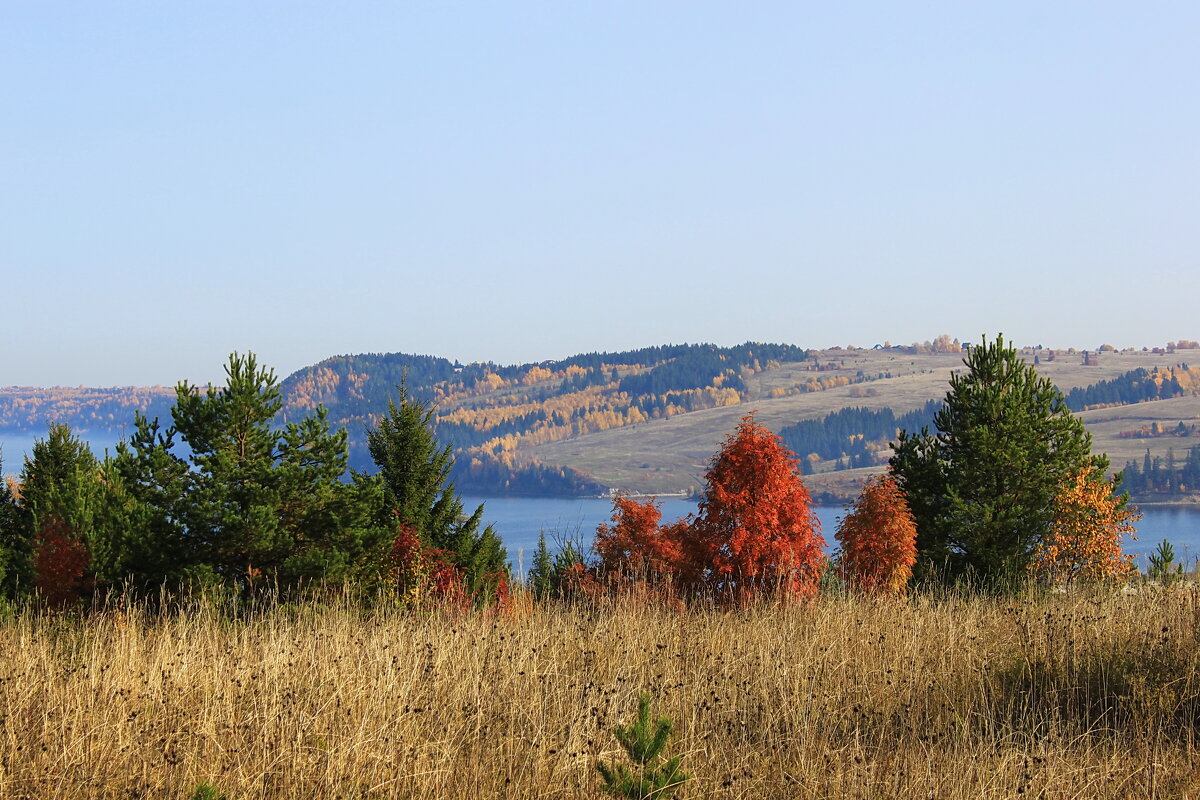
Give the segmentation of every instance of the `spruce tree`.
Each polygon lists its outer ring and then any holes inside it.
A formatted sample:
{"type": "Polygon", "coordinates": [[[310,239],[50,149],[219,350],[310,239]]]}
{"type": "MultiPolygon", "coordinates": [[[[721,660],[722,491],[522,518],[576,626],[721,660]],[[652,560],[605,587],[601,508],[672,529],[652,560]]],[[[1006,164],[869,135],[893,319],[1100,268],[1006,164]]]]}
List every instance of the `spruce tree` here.
{"type": "Polygon", "coordinates": [[[1059,490],[1067,477],[1088,469],[1102,475],[1108,460],[1090,454],[1091,439],[1080,421],[1071,414],[1060,391],[1038,373],[998,336],[993,343],[984,339],[963,359],[967,371],[952,376],[944,404],[933,420],[937,433],[901,434],[890,464],[906,495],[917,522],[919,558],[926,564],[944,565],[957,575],[968,574],[988,585],[998,586],[1022,576],[1034,546],[1048,533],[1053,522],[1059,490]]]}
{"type": "Polygon", "coordinates": [[[73,435],[67,424],[50,425],[47,437],[36,441],[24,464],[21,476],[21,503],[29,511],[31,572],[34,583],[42,594],[55,602],[69,603],[90,590],[94,576],[91,553],[95,546],[105,496],[100,464],[84,441],[73,435]]]}
{"type": "Polygon", "coordinates": [[[470,516],[465,515],[463,503],[449,478],[454,462],[451,446],[439,444],[433,432],[433,410],[411,396],[405,384],[397,386],[398,400],[389,400],[388,411],[367,434],[368,449],[382,479],[386,510],[417,531],[425,545],[447,552],[466,580],[470,590],[486,594],[506,568],[507,555],[491,525],[480,530],[484,506],[480,504],[470,516]]]}

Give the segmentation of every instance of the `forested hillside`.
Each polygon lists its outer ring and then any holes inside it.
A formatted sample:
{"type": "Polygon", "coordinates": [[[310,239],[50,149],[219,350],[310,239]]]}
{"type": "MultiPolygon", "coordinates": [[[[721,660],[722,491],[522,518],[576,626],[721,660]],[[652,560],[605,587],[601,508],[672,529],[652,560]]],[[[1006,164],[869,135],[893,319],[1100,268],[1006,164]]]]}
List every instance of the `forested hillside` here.
{"type": "Polygon", "coordinates": [[[38,434],[45,433],[49,424],[58,421],[66,423],[79,432],[122,432],[132,428],[134,411],[142,411],[151,416],[166,416],[175,399],[175,389],[168,387],[117,387],[105,388],[61,387],[43,388],[10,386],[0,388],[0,430],[38,434]]]}
{"type": "MultiPolygon", "coordinates": [[[[323,405],[332,425],[347,429],[353,469],[373,468],[365,445],[366,431],[382,417],[401,382],[415,398],[431,406],[436,437],[454,448],[456,486],[467,493],[567,496],[601,494],[611,489],[669,493],[693,490],[721,436],[751,410],[797,454],[816,491],[828,500],[853,494],[864,477],[884,464],[899,430],[915,431],[930,423],[963,356],[958,341],[942,335],[933,341],[909,346],[841,347],[809,352],[793,345],[748,343],[727,348],[708,344],[665,345],[620,352],[593,352],[556,360],[510,366],[401,353],[336,356],[300,370],[281,381],[283,405],[276,424],[300,421],[323,405]]],[[[1190,341],[1162,349],[1082,351],[1025,348],[1020,355],[1059,386],[1116,468],[1131,464],[1129,486],[1143,496],[1167,498],[1190,492],[1197,481],[1187,469],[1191,442],[1173,442],[1196,434],[1200,417],[1200,369],[1187,364],[1190,341]]],[[[64,422],[83,435],[132,433],[135,409],[169,425],[174,388],[42,389],[0,387],[0,434],[43,435],[51,422],[64,422]]],[[[9,456],[5,469],[19,468],[9,456]]]]}
{"type": "Polygon", "coordinates": [[[309,413],[319,405],[327,407],[332,422],[346,426],[351,438],[351,465],[363,469],[368,464],[362,435],[403,381],[414,395],[435,408],[435,432],[440,441],[453,445],[458,455],[454,480],[467,491],[560,495],[599,494],[609,488],[570,467],[543,464],[535,458],[516,458],[517,451],[546,443],[715,407],[737,405],[744,400],[745,378],[782,362],[805,362],[807,353],[792,345],[748,343],[731,348],[705,344],[659,346],[624,352],[583,354],[561,360],[511,366],[484,363],[462,364],[438,358],[397,354],[335,357],[295,373],[283,382],[286,420],[309,413]]]}

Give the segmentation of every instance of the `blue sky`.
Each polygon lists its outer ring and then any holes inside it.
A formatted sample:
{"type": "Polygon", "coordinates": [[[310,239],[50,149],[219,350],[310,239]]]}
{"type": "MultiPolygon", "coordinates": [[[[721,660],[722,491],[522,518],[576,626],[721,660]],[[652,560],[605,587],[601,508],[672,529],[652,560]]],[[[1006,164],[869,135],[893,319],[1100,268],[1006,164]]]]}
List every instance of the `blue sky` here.
{"type": "Polygon", "coordinates": [[[0,358],[0,385],[114,385],[216,380],[230,350],[252,350],[282,374],[339,353],[405,351],[508,363],[681,341],[781,341],[814,347],[1003,333],[1021,344],[1144,346],[1200,336],[1200,93],[1200,5],[1193,3],[1014,2],[996,3],[479,3],[57,2],[5,2],[0,12],[0,307],[8,340],[0,358]]]}

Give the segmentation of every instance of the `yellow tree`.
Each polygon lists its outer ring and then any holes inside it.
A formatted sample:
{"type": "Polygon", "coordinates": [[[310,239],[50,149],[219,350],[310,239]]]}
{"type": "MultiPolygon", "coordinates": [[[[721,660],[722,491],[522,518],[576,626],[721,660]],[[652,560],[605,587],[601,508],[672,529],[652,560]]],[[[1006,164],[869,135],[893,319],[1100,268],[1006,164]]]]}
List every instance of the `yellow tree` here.
{"type": "Polygon", "coordinates": [[[839,561],[841,575],[851,587],[866,594],[883,596],[904,594],[916,557],[916,523],[905,499],[894,478],[889,474],[870,477],[846,516],[839,524],[836,537],[842,547],[839,561]]]}
{"type": "Polygon", "coordinates": [[[1035,547],[1029,567],[1034,575],[1047,582],[1060,582],[1069,585],[1079,580],[1092,582],[1125,580],[1136,571],[1131,557],[1122,552],[1122,537],[1127,534],[1133,538],[1136,529],[1134,523],[1142,517],[1135,507],[1129,506],[1126,495],[1116,493],[1115,481],[1109,480],[1091,470],[1081,470],[1065,479],[1056,498],[1054,520],[1049,534],[1035,547]]]}

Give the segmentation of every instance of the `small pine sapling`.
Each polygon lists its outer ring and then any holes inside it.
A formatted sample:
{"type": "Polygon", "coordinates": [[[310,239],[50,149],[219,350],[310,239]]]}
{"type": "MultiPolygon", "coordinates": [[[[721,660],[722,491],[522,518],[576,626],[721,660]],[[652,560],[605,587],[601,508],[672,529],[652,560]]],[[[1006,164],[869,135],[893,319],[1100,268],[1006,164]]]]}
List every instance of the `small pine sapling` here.
{"type": "Polygon", "coordinates": [[[212,785],[206,782],[201,782],[196,788],[190,800],[226,800],[228,796],[212,785]]]}
{"type": "Polygon", "coordinates": [[[602,761],[596,765],[604,780],[603,790],[610,795],[628,800],[663,800],[672,796],[691,776],[680,770],[681,756],[677,755],[663,761],[662,754],[673,729],[672,721],[664,716],[652,721],[650,713],[650,696],[642,693],[638,700],[639,707],[636,721],[626,726],[615,726],[614,734],[633,764],[632,768],[623,763],[615,762],[611,767],[602,761]]]}
{"type": "Polygon", "coordinates": [[[1163,587],[1169,587],[1182,580],[1184,569],[1182,563],[1175,564],[1175,553],[1170,540],[1163,540],[1157,547],[1156,552],[1149,554],[1150,564],[1148,571],[1148,577],[1153,580],[1157,580],[1163,587]]]}

